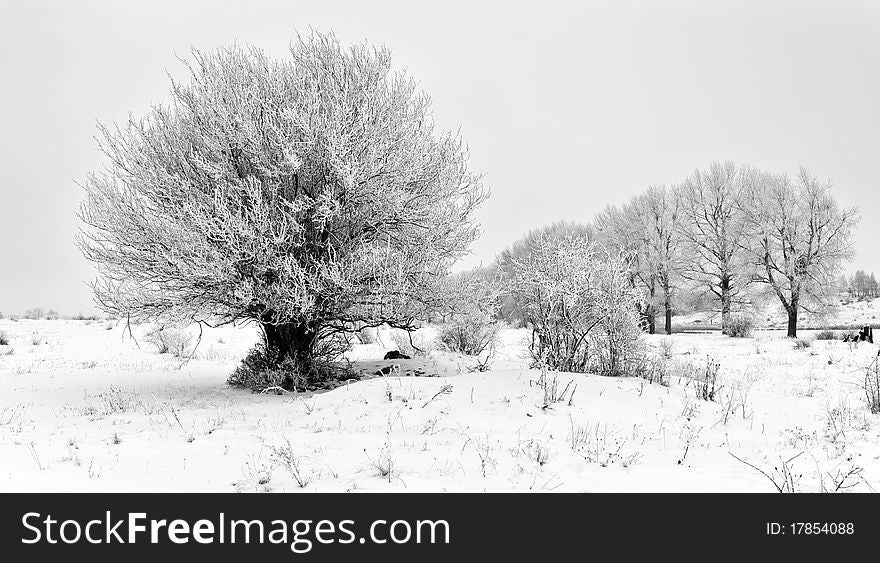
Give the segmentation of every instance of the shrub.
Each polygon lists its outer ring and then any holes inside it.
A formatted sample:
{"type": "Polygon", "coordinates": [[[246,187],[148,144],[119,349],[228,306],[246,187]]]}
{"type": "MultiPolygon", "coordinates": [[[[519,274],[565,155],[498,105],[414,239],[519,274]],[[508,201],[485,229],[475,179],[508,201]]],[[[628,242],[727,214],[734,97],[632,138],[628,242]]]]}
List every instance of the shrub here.
{"type": "Polygon", "coordinates": [[[499,315],[501,290],[498,272],[478,268],[450,276],[445,280],[444,291],[446,298],[440,309],[440,315],[444,324],[439,333],[439,339],[447,350],[473,356],[488,353],[483,365],[487,368],[489,360],[493,355],[498,335],[502,325],[497,319],[499,315]]]}
{"type": "Polygon", "coordinates": [[[81,311],[76,314],[70,317],[71,320],[82,321],[96,321],[100,320],[99,315],[87,315],[81,311]]]}
{"type": "Polygon", "coordinates": [[[671,383],[671,368],[669,359],[665,356],[660,356],[655,358],[651,358],[646,355],[641,363],[636,365],[633,375],[643,379],[650,383],[657,383],[667,388],[671,383]]]}
{"type": "Polygon", "coordinates": [[[1,331],[0,332],[0,345],[5,346],[11,345],[10,344],[10,340],[7,334],[1,331]]]}
{"type": "Polygon", "coordinates": [[[815,339],[818,340],[827,341],[834,340],[838,340],[840,337],[837,332],[830,330],[823,330],[816,335],[815,339]]]}
{"type": "Polygon", "coordinates": [[[177,357],[182,357],[187,354],[187,350],[192,340],[192,336],[182,329],[159,327],[148,333],[146,337],[147,341],[155,346],[160,354],[165,354],[169,353],[177,357]]]}
{"type": "Polygon", "coordinates": [[[673,356],[673,352],[675,347],[672,337],[667,336],[660,340],[659,346],[661,354],[663,358],[668,360],[673,356]]]}
{"type": "Polygon", "coordinates": [[[807,340],[799,338],[795,340],[794,346],[796,350],[803,350],[811,347],[811,342],[807,340]]]}
{"type": "Polygon", "coordinates": [[[427,337],[414,331],[410,332],[403,330],[392,330],[391,336],[395,346],[398,351],[410,357],[424,356],[428,356],[434,347],[434,340],[427,337]]]}
{"type": "Polygon", "coordinates": [[[690,365],[691,378],[694,384],[696,397],[701,400],[708,401],[714,401],[716,396],[722,387],[719,383],[720,364],[711,357],[707,355],[706,361],[705,365],[690,365]]]}
{"type": "Polygon", "coordinates": [[[739,338],[752,338],[754,331],[754,320],[751,316],[745,315],[735,315],[730,320],[727,329],[727,334],[732,337],[739,338]]]}
{"type": "Polygon", "coordinates": [[[267,349],[265,345],[259,345],[249,351],[247,355],[229,377],[227,382],[230,386],[248,389],[256,393],[292,391],[299,392],[323,387],[328,379],[329,370],[321,370],[318,364],[314,364],[308,373],[302,373],[293,360],[288,358],[279,361],[277,349],[271,348],[267,349]]]}
{"type": "Polygon", "coordinates": [[[501,325],[488,314],[481,311],[474,311],[468,314],[458,315],[441,329],[439,339],[448,350],[472,356],[478,356],[487,351],[491,352],[497,342],[501,325]]]}
{"type": "Polygon", "coordinates": [[[379,343],[378,329],[373,327],[365,327],[356,332],[355,336],[361,344],[369,345],[379,343]]]}
{"type": "Polygon", "coordinates": [[[641,327],[638,311],[642,301],[639,291],[629,283],[628,255],[611,254],[583,237],[538,237],[526,259],[513,258],[504,264],[506,279],[510,280],[512,289],[520,298],[522,311],[533,329],[528,347],[534,366],[569,372],[592,372],[602,375],[617,376],[632,372],[642,360],[641,327]]]}
{"type": "Polygon", "coordinates": [[[230,386],[250,389],[254,392],[264,392],[269,389],[287,389],[293,387],[292,377],[286,376],[280,365],[276,367],[277,350],[273,349],[266,350],[260,347],[256,347],[249,351],[240,364],[229,377],[227,382],[230,386]]]}
{"type": "Polygon", "coordinates": [[[44,312],[42,308],[36,307],[38,308],[31,308],[26,310],[24,314],[24,319],[37,320],[42,319],[44,315],[44,312]]]}
{"type": "MultiPolygon", "coordinates": [[[[512,279],[517,269],[517,264],[528,261],[537,246],[538,241],[546,242],[548,239],[563,240],[572,236],[589,240],[594,236],[594,229],[592,225],[565,221],[559,221],[554,223],[532,230],[501,252],[496,261],[501,279],[501,285],[506,289],[510,288],[512,279]]],[[[503,291],[498,297],[498,307],[497,316],[512,325],[521,328],[527,328],[529,320],[526,310],[528,297],[515,291],[503,291]]]]}
{"type": "Polygon", "coordinates": [[[55,310],[49,310],[46,314],[45,318],[48,320],[57,320],[60,318],[60,314],[55,310]]]}

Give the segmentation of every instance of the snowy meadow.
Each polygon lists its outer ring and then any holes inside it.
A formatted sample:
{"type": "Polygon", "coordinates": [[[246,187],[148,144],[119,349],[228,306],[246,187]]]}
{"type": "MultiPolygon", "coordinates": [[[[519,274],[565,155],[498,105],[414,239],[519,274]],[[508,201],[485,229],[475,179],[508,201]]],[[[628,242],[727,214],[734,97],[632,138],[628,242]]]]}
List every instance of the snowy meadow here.
{"type": "MultiPolygon", "coordinates": [[[[845,274],[855,255],[860,210],[837,200],[833,182],[802,167],[786,172],[719,160],[619,201],[597,201],[589,216],[551,222],[525,233],[477,268],[464,266],[483,230],[480,211],[490,197],[516,199],[472,167],[469,148],[459,131],[440,128],[420,81],[393,65],[389,47],[344,43],[332,32],[297,35],[281,58],[242,44],[189,53],[184,78],[172,78],[168,99],[123,122],[97,126],[101,163],[82,179],[75,244],[97,276],[90,285],[98,316],[74,320],[33,308],[19,318],[0,318],[0,489],[12,491],[701,491],[854,492],[880,488],[880,366],[873,338],[880,287],[872,273],[845,274]]],[[[569,197],[591,197],[577,184],[569,197]]],[[[607,196],[618,188],[594,185],[607,196]]]]}
{"type": "MultiPolygon", "coordinates": [[[[611,377],[530,369],[526,353],[527,329],[503,329],[491,369],[479,372],[474,357],[445,351],[439,345],[410,360],[382,360],[386,351],[398,348],[390,330],[379,330],[372,344],[353,343],[346,355],[353,377],[333,389],[315,392],[256,393],[226,386],[227,375],[260,337],[254,326],[206,329],[193,353],[199,332],[192,330],[178,357],[149,342],[151,327],[102,320],[0,320],[5,345],[0,345],[0,491],[697,491],[873,491],[880,483],[880,420],[866,406],[865,370],[877,356],[877,345],[817,339],[818,331],[805,331],[797,342],[778,330],[757,330],[752,338],[731,338],[715,332],[643,336],[650,351],[664,366],[654,381],[639,377],[611,377]],[[383,366],[393,366],[389,375],[374,375],[383,366]]],[[[870,321],[880,302],[842,308],[839,316],[870,321]]],[[[419,330],[423,344],[437,337],[435,327],[419,330]]]]}

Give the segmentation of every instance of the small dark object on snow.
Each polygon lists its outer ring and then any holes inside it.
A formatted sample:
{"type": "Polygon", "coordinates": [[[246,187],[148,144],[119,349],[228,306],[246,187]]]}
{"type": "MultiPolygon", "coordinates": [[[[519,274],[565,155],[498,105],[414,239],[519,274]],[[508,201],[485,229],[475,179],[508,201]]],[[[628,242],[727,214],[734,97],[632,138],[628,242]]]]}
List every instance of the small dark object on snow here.
{"type": "Polygon", "coordinates": [[[375,372],[374,373],[373,375],[379,375],[377,376],[387,375],[391,373],[393,369],[393,366],[386,366],[375,372]]]}
{"type": "Polygon", "coordinates": [[[393,350],[386,353],[383,359],[385,360],[404,359],[411,359],[410,356],[403,354],[397,350],[393,350]]]}

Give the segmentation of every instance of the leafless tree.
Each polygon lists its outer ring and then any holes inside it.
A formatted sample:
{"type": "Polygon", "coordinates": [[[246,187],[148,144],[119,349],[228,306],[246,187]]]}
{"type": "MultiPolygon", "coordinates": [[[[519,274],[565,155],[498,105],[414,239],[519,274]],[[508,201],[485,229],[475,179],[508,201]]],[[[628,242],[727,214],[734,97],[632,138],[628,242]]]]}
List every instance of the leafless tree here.
{"type": "Polygon", "coordinates": [[[233,47],[210,53],[194,51],[188,82],[172,81],[172,102],[122,126],[102,127],[99,144],[108,161],[104,170],[91,174],[84,186],[87,196],[79,214],[85,224],[79,245],[100,270],[93,290],[102,310],[138,321],[171,320],[216,324],[253,320],[263,328],[266,346],[278,350],[277,357],[309,370],[320,344],[356,323],[359,328],[385,323],[406,329],[434,303],[436,285],[479,233],[473,212],[488,195],[478,176],[468,171],[467,152],[458,134],[438,131],[433,124],[430,100],[405,73],[392,70],[389,50],[363,44],[345,48],[333,35],[314,34],[294,40],[288,58],[276,60],[255,49],[233,47]]]}
{"type": "Polygon", "coordinates": [[[741,201],[741,208],[746,217],[744,247],[758,267],[756,279],[768,285],[779,299],[788,316],[788,337],[797,337],[798,315],[802,309],[815,312],[827,304],[829,295],[844,264],[853,257],[851,234],[859,219],[857,208],[841,208],[830,192],[832,183],[828,181],[820,181],[802,167],[794,180],[785,175],[773,175],[752,168],[743,172],[744,192],[741,201]]]}
{"type": "Polygon", "coordinates": [[[661,185],[651,187],[620,208],[611,206],[596,216],[596,227],[600,232],[603,243],[625,253],[630,253],[635,258],[631,263],[632,282],[645,292],[645,314],[650,334],[655,332],[656,312],[662,309],[665,317],[664,327],[667,334],[672,334],[673,303],[681,271],[681,252],[682,237],[680,232],[681,214],[681,201],[676,189],[661,185]]]}
{"type": "Polygon", "coordinates": [[[697,287],[717,298],[722,319],[722,333],[727,334],[734,305],[741,304],[746,288],[752,280],[743,248],[745,241],[745,216],[739,203],[743,195],[741,171],[733,162],[712,162],[707,170],[696,170],[681,186],[682,210],[681,232],[683,236],[682,275],[695,283],[697,287]]]}
{"type": "Polygon", "coordinates": [[[634,288],[638,288],[646,297],[640,302],[640,312],[649,333],[653,334],[656,329],[656,316],[655,299],[657,291],[656,280],[645,270],[643,261],[639,259],[642,255],[644,237],[635,221],[628,202],[622,206],[609,205],[595,216],[594,221],[598,241],[608,249],[613,249],[622,254],[630,257],[628,263],[629,283],[634,288]]]}
{"type": "Polygon", "coordinates": [[[880,287],[873,272],[869,273],[862,270],[858,270],[849,277],[844,276],[840,284],[842,291],[846,291],[852,297],[859,300],[875,298],[880,294],[880,287]]]}

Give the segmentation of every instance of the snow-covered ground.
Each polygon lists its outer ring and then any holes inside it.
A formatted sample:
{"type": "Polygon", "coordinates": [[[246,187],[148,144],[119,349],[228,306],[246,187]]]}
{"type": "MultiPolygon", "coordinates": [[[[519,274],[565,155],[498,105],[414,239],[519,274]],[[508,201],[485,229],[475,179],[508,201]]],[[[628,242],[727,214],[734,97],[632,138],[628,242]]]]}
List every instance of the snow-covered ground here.
{"type": "Polygon", "coordinates": [[[383,352],[396,347],[387,337],[377,344],[355,346],[349,357],[365,370],[398,362],[401,375],[353,381],[321,394],[254,394],[225,386],[226,378],[257,338],[254,327],[206,330],[194,358],[187,362],[158,352],[141,338],[149,327],[133,327],[133,340],[124,326],[104,321],[6,321],[0,323],[11,344],[0,347],[0,491],[775,491],[772,482],[745,461],[783,483],[786,467],[797,491],[817,491],[842,485],[849,491],[880,490],[880,416],[869,413],[861,386],[865,368],[878,353],[876,345],[817,340],[800,350],[780,332],[761,332],[753,339],[732,339],[714,333],[645,337],[657,354],[665,355],[672,374],[686,373],[681,364],[706,365],[708,355],[720,364],[721,389],[714,401],[700,401],[690,380],[673,375],[668,387],[638,379],[559,373],[545,376],[563,400],[546,405],[539,370],[529,370],[523,356],[525,331],[507,330],[491,372],[468,372],[474,360],[436,351],[427,359],[382,363],[383,352]]]}
{"type": "MultiPolygon", "coordinates": [[[[846,296],[841,296],[819,315],[804,311],[800,313],[800,326],[808,328],[823,328],[854,329],[869,325],[880,326],[880,299],[855,300],[846,296]]],[[[750,315],[759,329],[785,329],[787,325],[787,317],[778,300],[771,296],[766,302],[750,315]]],[[[698,311],[674,316],[674,325],[692,330],[702,327],[720,329],[721,316],[718,311],[698,311]]]]}

